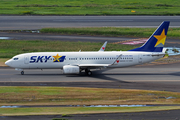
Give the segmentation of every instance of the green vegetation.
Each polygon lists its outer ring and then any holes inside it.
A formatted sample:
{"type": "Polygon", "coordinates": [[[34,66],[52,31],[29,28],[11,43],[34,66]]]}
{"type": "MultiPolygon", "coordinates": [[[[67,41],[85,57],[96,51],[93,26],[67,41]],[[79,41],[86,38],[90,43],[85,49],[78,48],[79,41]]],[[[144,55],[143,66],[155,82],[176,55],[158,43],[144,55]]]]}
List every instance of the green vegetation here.
{"type": "MultiPolygon", "coordinates": [[[[39,105],[118,105],[127,104],[131,105],[140,104],[180,104],[180,93],[161,91],[139,90],[115,89],[91,88],[66,87],[18,87],[14,87],[0,86],[0,105],[39,105]]],[[[35,115],[47,115],[60,114],[64,117],[69,117],[73,114],[107,113],[126,112],[135,112],[150,111],[167,110],[180,109],[180,106],[154,106],[150,107],[95,107],[41,107],[19,108],[0,108],[0,112],[2,116],[35,115]]]]}
{"type": "MultiPolygon", "coordinates": [[[[180,104],[180,93],[161,91],[136,90],[116,89],[110,89],[94,88],[62,87],[2,87],[4,86],[0,87],[0,105],[107,105],[128,104],[180,104]]],[[[64,113],[62,114],[66,114],[68,113],[64,113]]],[[[119,85],[116,86],[120,86],[120,83],[119,85]]]]}
{"type": "Polygon", "coordinates": [[[54,118],[51,120],[67,120],[69,119],[61,118],[54,118]]]}
{"type": "Polygon", "coordinates": [[[62,117],[72,117],[72,115],[66,114],[62,114],[62,117]]]}
{"type": "MultiPolygon", "coordinates": [[[[51,41],[33,40],[27,40],[29,41],[23,40],[0,40],[0,58],[10,58],[18,54],[32,52],[53,52],[70,51],[80,51],[78,50],[87,51],[98,51],[102,45],[104,43],[86,42],[77,42],[59,41],[51,41]]],[[[107,48],[106,46],[106,51],[110,51],[129,50],[135,48],[136,46],[127,45],[123,45],[117,44],[108,43],[107,48]]]]}
{"type": "MultiPolygon", "coordinates": [[[[156,28],[129,28],[113,27],[87,27],[85,28],[44,28],[39,31],[42,33],[53,33],[68,34],[85,35],[95,35],[110,36],[123,37],[121,36],[136,37],[148,37],[154,32],[156,28]]],[[[169,28],[168,32],[167,37],[180,38],[180,28],[169,28]]]]}
{"type": "Polygon", "coordinates": [[[5,60],[6,61],[10,58],[0,58],[0,66],[6,66],[5,64],[5,60]]]}
{"type": "Polygon", "coordinates": [[[172,51],[175,53],[179,53],[179,51],[178,50],[174,48],[172,51]]]}
{"type": "Polygon", "coordinates": [[[54,118],[51,120],[67,120],[69,119],[61,118],[54,118]]]}
{"type": "Polygon", "coordinates": [[[154,111],[171,110],[180,109],[180,106],[156,106],[152,107],[107,107],[109,108],[103,107],[45,107],[27,108],[0,108],[1,117],[2,116],[12,116],[29,115],[50,115],[67,114],[85,114],[102,113],[111,113],[128,112],[137,112],[154,111]]]}
{"type": "Polygon", "coordinates": [[[164,0],[162,4],[162,0],[153,0],[149,1],[139,0],[133,1],[135,0],[120,0],[122,1],[116,0],[92,0],[88,1],[82,0],[52,0],[1,0],[0,3],[0,14],[8,14],[29,15],[180,15],[180,11],[179,10],[180,4],[179,0],[164,0]]]}

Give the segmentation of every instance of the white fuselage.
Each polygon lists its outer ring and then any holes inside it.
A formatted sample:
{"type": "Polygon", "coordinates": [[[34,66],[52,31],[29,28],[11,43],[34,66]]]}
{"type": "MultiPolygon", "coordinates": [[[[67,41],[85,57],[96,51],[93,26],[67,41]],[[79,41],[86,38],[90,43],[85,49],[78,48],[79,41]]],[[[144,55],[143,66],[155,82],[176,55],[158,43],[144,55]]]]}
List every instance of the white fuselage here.
{"type": "MultiPolygon", "coordinates": [[[[15,56],[11,59],[6,62],[7,65],[18,69],[61,69],[66,65],[76,65],[87,64],[89,65],[94,64],[92,65],[96,64],[100,65],[101,64],[112,64],[106,68],[110,68],[125,67],[140,64],[150,62],[160,58],[164,56],[163,55],[153,56],[154,52],[145,52],[125,51],[112,51],[110,52],[46,52],[28,53],[22,54],[15,56]],[[58,61],[55,61],[55,57],[53,57],[57,55],[62,57],[63,58],[58,61]]],[[[163,52],[159,52],[155,54],[160,54],[163,52]]]]}

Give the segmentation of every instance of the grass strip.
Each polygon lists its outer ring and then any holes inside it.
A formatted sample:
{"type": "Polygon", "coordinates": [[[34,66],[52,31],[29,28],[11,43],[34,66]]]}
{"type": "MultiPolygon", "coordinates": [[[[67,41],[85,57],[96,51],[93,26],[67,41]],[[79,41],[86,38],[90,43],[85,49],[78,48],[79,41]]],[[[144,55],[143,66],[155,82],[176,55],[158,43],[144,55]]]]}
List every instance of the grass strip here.
{"type": "Polygon", "coordinates": [[[158,106],[154,107],[107,107],[109,108],[101,107],[82,107],[47,107],[39,108],[41,107],[33,108],[0,108],[1,117],[2,116],[13,116],[36,115],[49,115],[66,114],[82,114],[105,113],[112,113],[129,112],[139,112],[156,111],[169,110],[173,110],[180,109],[180,106],[158,106]]]}
{"type": "Polygon", "coordinates": [[[6,66],[5,63],[9,58],[0,58],[0,66],[6,66]]]}
{"type": "Polygon", "coordinates": [[[69,0],[50,0],[52,1],[46,0],[30,0],[26,1],[22,0],[1,0],[0,3],[0,14],[7,14],[28,15],[180,15],[179,9],[180,3],[178,0],[164,0],[162,4],[162,0],[153,0],[149,1],[137,0],[136,1],[132,0],[123,0],[119,1],[115,0],[93,0],[89,1],[81,0],[73,0],[75,1],[69,0]]]}
{"type": "MultiPolygon", "coordinates": [[[[42,33],[51,33],[68,34],[85,35],[93,35],[110,36],[121,37],[125,36],[126,37],[149,37],[154,32],[156,28],[130,28],[112,27],[86,27],[84,28],[43,28],[39,31],[42,33]]],[[[176,38],[180,38],[180,33],[179,35],[180,29],[180,28],[169,28],[169,30],[167,36],[167,37],[176,38]]]]}
{"type": "MultiPolygon", "coordinates": [[[[126,104],[130,104],[134,105],[135,104],[180,104],[180,93],[161,91],[140,90],[114,89],[93,88],[89,88],[67,87],[19,87],[21,86],[15,87],[11,87],[4,86],[0,87],[0,105],[113,105],[126,104]]],[[[120,83],[116,85],[118,86],[122,85],[120,83]]]]}
{"type": "MultiPolygon", "coordinates": [[[[70,51],[80,51],[78,50],[85,51],[98,51],[103,44],[104,43],[90,42],[78,42],[60,41],[52,41],[34,40],[0,40],[0,58],[11,58],[16,55],[19,54],[23,53],[36,52],[53,52],[70,51]]],[[[125,45],[108,43],[106,49],[106,51],[114,51],[125,50],[129,50],[137,47],[138,46],[125,45]]]]}

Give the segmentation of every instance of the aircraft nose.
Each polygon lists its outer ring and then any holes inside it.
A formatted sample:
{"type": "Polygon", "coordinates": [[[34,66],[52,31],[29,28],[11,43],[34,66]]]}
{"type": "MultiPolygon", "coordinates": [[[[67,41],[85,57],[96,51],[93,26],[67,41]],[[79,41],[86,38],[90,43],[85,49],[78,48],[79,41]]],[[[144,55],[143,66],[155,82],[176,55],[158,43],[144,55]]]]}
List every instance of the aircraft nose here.
{"type": "Polygon", "coordinates": [[[9,60],[4,63],[8,66],[11,66],[12,62],[11,64],[11,60],[9,60]]]}

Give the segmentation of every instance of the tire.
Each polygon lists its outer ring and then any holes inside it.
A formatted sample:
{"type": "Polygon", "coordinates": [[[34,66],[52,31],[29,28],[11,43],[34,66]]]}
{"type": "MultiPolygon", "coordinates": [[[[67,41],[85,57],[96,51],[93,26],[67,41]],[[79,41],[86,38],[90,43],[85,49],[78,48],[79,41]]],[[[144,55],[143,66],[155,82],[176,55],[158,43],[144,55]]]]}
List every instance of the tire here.
{"type": "Polygon", "coordinates": [[[24,71],[21,71],[21,75],[24,75],[24,71]]]}
{"type": "Polygon", "coordinates": [[[91,76],[92,74],[91,70],[90,72],[89,70],[87,73],[88,76],[91,76]]]}

